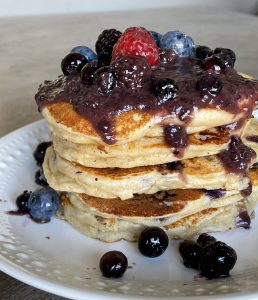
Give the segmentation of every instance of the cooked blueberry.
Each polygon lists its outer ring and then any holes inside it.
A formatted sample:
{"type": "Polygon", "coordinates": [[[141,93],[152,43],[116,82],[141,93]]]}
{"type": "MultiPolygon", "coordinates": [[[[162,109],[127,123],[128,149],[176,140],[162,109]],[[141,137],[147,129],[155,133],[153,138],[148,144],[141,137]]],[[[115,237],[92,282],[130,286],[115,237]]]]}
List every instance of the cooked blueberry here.
{"type": "Polygon", "coordinates": [[[194,241],[188,240],[184,240],[186,241],[181,242],[179,246],[179,252],[183,260],[184,265],[189,268],[193,268],[198,269],[200,264],[201,247],[196,243],[194,241]]]}
{"type": "Polygon", "coordinates": [[[32,192],[27,190],[25,191],[16,198],[16,203],[17,207],[20,212],[28,213],[29,212],[28,207],[28,201],[30,196],[32,192]]]}
{"type": "Polygon", "coordinates": [[[169,63],[174,61],[176,57],[176,54],[174,50],[170,49],[160,49],[159,52],[160,59],[160,63],[169,63]]]}
{"type": "Polygon", "coordinates": [[[73,53],[77,53],[82,54],[89,62],[93,61],[96,61],[97,59],[97,55],[94,53],[95,52],[88,47],[86,46],[78,46],[74,48],[70,51],[73,53]]]}
{"type": "Polygon", "coordinates": [[[162,37],[160,41],[160,48],[170,49],[174,50],[177,55],[182,56],[193,56],[195,53],[196,46],[191,37],[187,36],[183,32],[179,31],[170,31],[165,34],[162,37]]]}
{"type": "Polygon", "coordinates": [[[162,37],[162,34],[159,33],[155,31],[150,31],[150,32],[154,39],[158,47],[160,46],[160,41],[162,37]]]}
{"type": "Polygon", "coordinates": [[[98,69],[98,63],[96,62],[92,62],[88,63],[82,68],[81,73],[81,81],[86,84],[92,84],[94,80],[94,74],[98,69]]]}
{"type": "Polygon", "coordinates": [[[79,74],[83,66],[88,62],[87,58],[83,55],[79,53],[70,53],[64,57],[61,63],[61,68],[62,70],[64,75],[74,75],[79,74]]]}
{"type": "Polygon", "coordinates": [[[209,47],[205,46],[202,46],[200,45],[196,47],[196,52],[195,54],[197,58],[203,60],[207,58],[208,57],[210,57],[213,53],[213,52],[209,47]]]}
{"type": "Polygon", "coordinates": [[[175,81],[172,79],[168,78],[164,78],[162,79],[161,79],[155,83],[154,82],[153,89],[154,93],[159,99],[159,103],[162,104],[168,101],[169,100],[176,98],[178,90],[178,88],[175,81]]]}
{"type": "Polygon", "coordinates": [[[222,89],[222,84],[218,78],[216,76],[212,75],[209,74],[204,76],[198,80],[196,85],[197,89],[201,91],[201,95],[204,96],[205,94],[209,94],[213,96],[215,96],[219,94],[219,93],[222,89]]]}
{"type": "Polygon", "coordinates": [[[237,259],[237,255],[234,249],[223,242],[218,241],[207,245],[204,247],[200,257],[200,264],[201,274],[209,279],[224,277],[229,276],[229,273],[235,265],[237,259]]]}
{"type": "Polygon", "coordinates": [[[95,46],[98,57],[99,62],[102,66],[107,65],[109,65],[111,60],[112,56],[113,47],[118,40],[122,34],[121,32],[115,29],[105,29],[99,36],[96,42],[95,46]]]}
{"type": "Polygon", "coordinates": [[[225,68],[232,68],[234,67],[234,63],[232,59],[231,60],[230,56],[224,53],[217,53],[219,54],[214,54],[215,57],[219,58],[222,63],[223,63],[225,68]]]}
{"type": "Polygon", "coordinates": [[[118,251],[109,251],[102,256],[100,260],[99,266],[101,271],[103,275],[104,276],[108,278],[117,278],[122,277],[126,270],[127,270],[128,264],[127,258],[122,252],[118,251]]]}
{"type": "Polygon", "coordinates": [[[57,192],[51,188],[49,187],[44,187],[46,188],[41,188],[34,191],[30,196],[28,202],[29,213],[34,220],[38,222],[46,222],[50,221],[51,217],[55,214],[59,207],[59,196],[57,192]]]}
{"type": "Polygon", "coordinates": [[[212,70],[216,72],[220,72],[226,69],[224,62],[217,56],[213,55],[207,58],[202,61],[202,68],[205,70],[212,70]]]}
{"type": "Polygon", "coordinates": [[[161,228],[157,227],[149,227],[151,228],[147,228],[141,232],[138,242],[138,247],[141,253],[146,256],[151,257],[157,257],[163,254],[167,248],[169,242],[167,234],[161,228]]]}
{"type": "Polygon", "coordinates": [[[35,174],[35,183],[42,186],[48,186],[48,184],[43,172],[42,168],[40,168],[35,174]]]}
{"type": "Polygon", "coordinates": [[[234,64],[236,60],[236,56],[233,50],[225,48],[217,48],[214,50],[214,54],[217,54],[222,53],[228,55],[233,62],[234,64]]]}
{"type": "Polygon", "coordinates": [[[43,142],[39,144],[38,145],[33,154],[36,161],[39,166],[41,166],[44,160],[45,154],[48,147],[52,145],[52,142],[43,142]]]}
{"type": "Polygon", "coordinates": [[[212,236],[205,233],[202,234],[198,237],[197,242],[201,247],[203,247],[209,244],[216,242],[216,239],[212,236]]]}

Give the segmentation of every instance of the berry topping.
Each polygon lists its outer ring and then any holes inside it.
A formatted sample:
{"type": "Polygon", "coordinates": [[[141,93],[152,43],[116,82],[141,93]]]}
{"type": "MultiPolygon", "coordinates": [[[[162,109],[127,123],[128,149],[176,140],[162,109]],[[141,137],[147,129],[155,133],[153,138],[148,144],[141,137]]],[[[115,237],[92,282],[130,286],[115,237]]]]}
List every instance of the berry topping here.
{"type": "Polygon", "coordinates": [[[186,241],[181,242],[179,246],[179,252],[183,260],[184,265],[189,268],[193,268],[198,269],[200,264],[201,248],[198,244],[193,241],[188,240],[184,240],[186,241]]]}
{"type": "Polygon", "coordinates": [[[176,150],[183,149],[189,144],[189,137],[184,127],[179,125],[166,125],[164,129],[165,139],[166,143],[171,147],[175,148],[176,150]]]}
{"type": "Polygon", "coordinates": [[[52,142],[43,142],[39,144],[38,145],[33,154],[36,161],[39,166],[41,166],[44,160],[45,154],[48,147],[52,145],[52,142]]]}
{"type": "Polygon", "coordinates": [[[216,72],[220,72],[226,69],[225,64],[217,55],[212,55],[212,56],[207,58],[203,60],[201,65],[204,70],[212,70],[216,72]]]}
{"type": "Polygon", "coordinates": [[[234,64],[236,60],[236,56],[234,52],[235,51],[230,50],[232,49],[222,48],[217,48],[214,50],[214,54],[220,54],[220,53],[228,55],[228,57],[233,61],[233,65],[234,64]]]}
{"type": "Polygon", "coordinates": [[[202,234],[198,237],[197,242],[201,247],[203,247],[209,244],[216,242],[216,239],[212,236],[209,235],[205,233],[202,234]]]}
{"type": "Polygon", "coordinates": [[[28,201],[30,196],[32,192],[27,190],[25,191],[17,197],[16,202],[17,207],[19,212],[27,213],[29,212],[28,207],[28,201]]]}
{"type": "Polygon", "coordinates": [[[109,65],[111,61],[112,55],[113,47],[122,34],[121,32],[115,29],[106,29],[100,34],[96,43],[95,46],[98,57],[98,60],[101,65],[109,65]]]}
{"type": "Polygon", "coordinates": [[[160,48],[170,49],[174,50],[177,55],[182,56],[193,56],[195,53],[196,46],[191,37],[187,36],[183,32],[179,31],[170,31],[163,35],[161,39],[160,44],[160,48]]]}
{"type": "Polygon", "coordinates": [[[169,78],[163,78],[154,84],[153,89],[154,93],[159,99],[159,104],[161,104],[165,103],[169,100],[176,98],[178,90],[178,88],[174,80],[169,78]]]}
{"type": "Polygon", "coordinates": [[[74,48],[70,51],[73,53],[78,53],[83,55],[89,62],[94,61],[98,60],[97,59],[97,56],[91,49],[86,46],[78,46],[74,48]]]}
{"type": "Polygon", "coordinates": [[[163,254],[167,248],[169,242],[167,234],[161,228],[157,227],[152,227],[144,229],[140,235],[138,242],[138,247],[141,253],[146,256],[151,257],[157,257],[163,254]]]}
{"type": "Polygon", "coordinates": [[[109,251],[102,256],[100,260],[99,266],[101,271],[103,275],[104,276],[108,278],[117,278],[122,277],[122,276],[125,272],[127,270],[128,264],[127,258],[122,252],[118,251],[109,251]]]}
{"type": "Polygon", "coordinates": [[[114,73],[117,80],[117,86],[121,88],[136,89],[134,88],[142,87],[145,81],[149,78],[150,72],[150,67],[146,59],[146,58],[140,56],[132,57],[128,56],[124,56],[112,62],[111,67],[111,68],[114,73]]]}
{"type": "Polygon", "coordinates": [[[200,264],[201,274],[209,279],[224,277],[229,276],[229,271],[233,268],[235,264],[237,259],[237,255],[234,249],[222,242],[218,241],[207,245],[204,247],[200,258],[200,264]]]}
{"type": "Polygon", "coordinates": [[[102,67],[95,72],[94,77],[95,77],[94,79],[96,82],[98,86],[98,89],[100,93],[105,94],[111,91],[115,86],[116,82],[114,74],[110,71],[108,67],[102,67]]]}
{"type": "Polygon", "coordinates": [[[31,194],[29,198],[28,203],[29,212],[32,218],[37,222],[46,222],[50,221],[51,217],[55,214],[59,207],[59,196],[57,192],[53,189],[49,187],[44,187],[46,188],[41,188],[36,190],[31,194]]]}
{"type": "Polygon", "coordinates": [[[48,186],[48,184],[43,172],[43,170],[41,167],[35,174],[35,183],[42,186],[48,186]]]}
{"type": "Polygon", "coordinates": [[[160,46],[160,41],[162,37],[162,34],[159,33],[155,31],[150,31],[150,32],[154,39],[158,47],[160,46]]]}
{"type": "Polygon", "coordinates": [[[79,53],[70,53],[64,57],[61,63],[61,68],[63,72],[64,75],[74,75],[79,74],[82,68],[88,61],[85,57],[85,56],[79,53]]]}
{"type": "Polygon", "coordinates": [[[113,50],[112,59],[114,60],[122,56],[141,56],[145,57],[150,65],[156,65],[159,61],[159,50],[157,45],[151,33],[144,28],[140,27],[131,27],[126,29],[115,45],[113,50]]]}
{"type": "Polygon", "coordinates": [[[212,95],[210,96],[215,96],[219,94],[219,93],[222,89],[222,84],[216,76],[212,75],[209,74],[204,76],[198,80],[196,85],[197,89],[201,91],[201,93],[202,97],[208,94],[212,95]]]}
{"type": "Polygon", "coordinates": [[[210,57],[213,53],[213,52],[209,47],[205,46],[202,46],[200,45],[196,47],[196,52],[195,54],[197,58],[202,60],[208,58],[206,57],[210,57]]]}
{"type": "Polygon", "coordinates": [[[160,49],[159,51],[160,59],[160,63],[169,63],[174,61],[176,56],[176,54],[174,50],[170,49],[160,49]]]}
{"type": "Polygon", "coordinates": [[[94,80],[94,74],[98,69],[98,63],[96,62],[92,62],[88,63],[82,68],[81,73],[81,81],[85,84],[92,84],[94,80]]]}
{"type": "Polygon", "coordinates": [[[214,54],[215,57],[219,58],[224,65],[225,68],[232,68],[234,67],[234,63],[233,61],[228,54],[224,53],[220,53],[218,54],[214,54]]]}

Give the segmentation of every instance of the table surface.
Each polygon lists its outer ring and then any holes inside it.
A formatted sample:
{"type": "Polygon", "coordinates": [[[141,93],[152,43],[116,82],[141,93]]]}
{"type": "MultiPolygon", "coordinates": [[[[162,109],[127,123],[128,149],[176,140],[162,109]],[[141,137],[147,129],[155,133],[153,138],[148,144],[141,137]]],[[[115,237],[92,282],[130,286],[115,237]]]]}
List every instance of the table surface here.
{"type": "MultiPolygon", "coordinates": [[[[175,7],[167,9],[161,9],[138,11],[67,15],[5,18],[0,19],[0,64],[1,68],[0,89],[0,136],[40,118],[34,99],[34,95],[40,83],[45,79],[54,79],[60,72],[60,61],[69,51],[72,47],[83,44],[93,47],[97,37],[104,28],[117,28],[122,30],[129,26],[138,25],[163,33],[169,30],[180,29],[193,37],[197,44],[204,44],[213,48],[220,46],[233,49],[237,56],[236,68],[240,71],[258,77],[258,20],[258,16],[235,12],[225,11],[219,9],[200,7],[175,7]]],[[[24,284],[0,272],[0,299],[29,300],[52,299],[60,300],[65,298],[55,296],[24,284]]]]}

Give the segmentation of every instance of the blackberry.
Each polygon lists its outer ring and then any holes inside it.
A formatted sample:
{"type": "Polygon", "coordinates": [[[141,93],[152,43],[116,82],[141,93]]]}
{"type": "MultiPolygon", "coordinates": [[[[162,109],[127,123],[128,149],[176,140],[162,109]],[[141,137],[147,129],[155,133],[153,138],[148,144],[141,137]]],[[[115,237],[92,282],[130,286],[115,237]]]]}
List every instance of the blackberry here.
{"type": "Polygon", "coordinates": [[[134,88],[142,87],[146,80],[150,74],[150,67],[145,57],[141,56],[124,56],[112,62],[111,66],[111,70],[112,70],[117,80],[117,86],[121,88],[136,89],[134,88]]]}
{"type": "Polygon", "coordinates": [[[112,55],[113,47],[122,34],[121,32],[115,29],[105,29],[99,36],[96,42],[95,47],[98,56],[98,60],[100,64],[105,65],[109,65],[111,61],[112,55]]]}

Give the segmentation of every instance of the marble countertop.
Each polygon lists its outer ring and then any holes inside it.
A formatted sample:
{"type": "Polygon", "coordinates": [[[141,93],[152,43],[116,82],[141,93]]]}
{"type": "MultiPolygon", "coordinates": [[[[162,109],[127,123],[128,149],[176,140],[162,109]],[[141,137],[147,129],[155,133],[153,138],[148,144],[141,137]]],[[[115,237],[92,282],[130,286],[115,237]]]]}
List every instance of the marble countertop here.
{"type": "MultiPolygon", "coordinates": [[[[258,16],[235,12],[225,11],[208,7],[175,7],[167,9],[160,9],[140,11],[99,13],[70,15],[0,18],[0,64],[1,68],[0,83],[0,137],[15,129],[41,118],[34,101],[34,96],[39,84],[45,79],[54,79],[60,72],[60,61],[69,51],[74,46],[84,44],[93,47],[97,36],[105,28],[116,28],[122,29],[136,24],[163,33],[169,30],[179,29],[192,36],[198,44],[204,44],[212,47],[221,46],[233,49],[237,56],[236,68],[240,71],[258,77],[258,20],[258,16]]],[[[40,299],[65,299],[28,286],[0,272],[0,300],[13,299],[25,300],[40,299]]]]}

